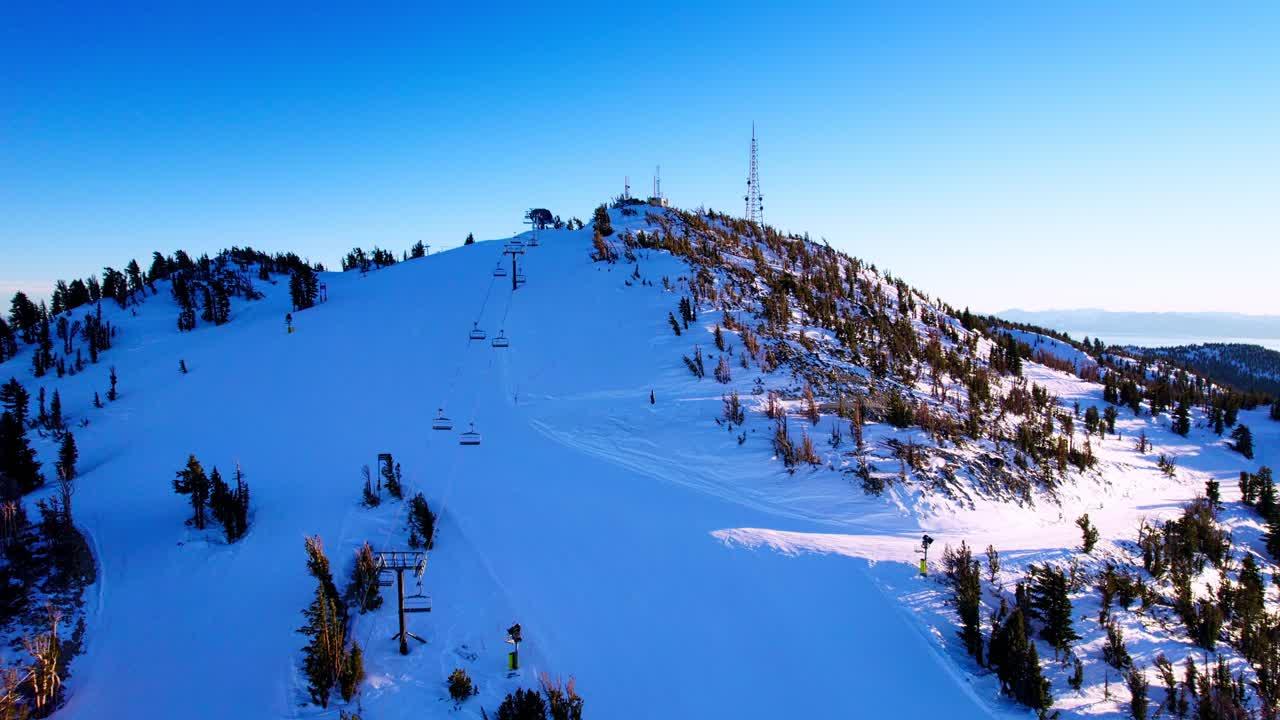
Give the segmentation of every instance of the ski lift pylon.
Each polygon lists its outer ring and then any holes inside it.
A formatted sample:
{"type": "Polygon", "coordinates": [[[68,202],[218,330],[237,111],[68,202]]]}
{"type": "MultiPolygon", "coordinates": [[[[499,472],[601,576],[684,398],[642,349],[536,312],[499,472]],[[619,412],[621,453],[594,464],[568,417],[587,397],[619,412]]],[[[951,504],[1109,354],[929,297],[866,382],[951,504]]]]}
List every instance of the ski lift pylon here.
{"type": "Polygon", "coordinates": [[[473,323],[473,328],[468,337],[472,340],[482,340],[486,338],[486,335],[484,331],[478,327],[478,322],[473,323]]]}
{"type": "Polygon", "coordinates": [[[469,446],[477,446],[481,444],[481,435],[474,429],[474,423],[471,423],[468,431],[464,432],[460,435],[459,442],[460,445],[469,446]]]}
{"type": "Polygon", "coordinates": [[[444,415],[442,408],[440,408],[436,417],[433,421],[432,426],[432,430],[450,430],[454,427],[452,421],[444,415]]]}

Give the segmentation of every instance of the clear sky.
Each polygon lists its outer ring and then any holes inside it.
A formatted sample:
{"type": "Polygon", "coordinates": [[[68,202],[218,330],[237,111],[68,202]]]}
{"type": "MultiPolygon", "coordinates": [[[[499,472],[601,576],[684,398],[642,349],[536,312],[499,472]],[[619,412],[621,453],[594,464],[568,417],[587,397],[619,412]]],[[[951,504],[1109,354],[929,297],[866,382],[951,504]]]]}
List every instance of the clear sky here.
{"type": "Polygon", "coordinates": [[[24,286],[45,295],[53,279],[87,275],[158,249],[208,251],[231,245],[293,250],[333,265],[353,245],[404,249],[420,238],[438,248],[514,232],[531,205],[585,218],[595,204],[620,192],[626,174],[637,193],[648,191],[655,164],[674,204],[741,212],[751,122],[758,123],[766,220],[785,229],[810,232],[955,304],[986,310],[1084,306],[1123,310],[1221,310],[1280,314],[1280,3],[1085,2],[1054,3],[724,3],[518,3],[201,3],[13,3],[0,24],[0,293],[24,286]]]}

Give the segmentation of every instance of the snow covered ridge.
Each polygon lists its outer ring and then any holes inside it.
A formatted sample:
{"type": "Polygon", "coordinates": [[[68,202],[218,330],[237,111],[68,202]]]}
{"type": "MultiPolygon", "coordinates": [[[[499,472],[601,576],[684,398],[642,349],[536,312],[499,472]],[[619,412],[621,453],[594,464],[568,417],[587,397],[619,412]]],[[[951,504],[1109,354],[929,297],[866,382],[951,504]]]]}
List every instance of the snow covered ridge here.
{"type": "Polygon", "coordinates": [[[1149,357],[1163,359],[1185,366],[1191,371],[1204,374],[1241,390],[1269,394],[1273,396],[1280,395],[1280,352],[1256,345],[1232,343],[1214,343],[1210,344],[1145,349],[1133,348],[1133,352],[1149,357]]]}
{"type": "MultiPolygon", "coordinates": [[[[832,250],[716,215],[633,207],[603,210],[614,232],[594,239],[591,227],[523,234],[517,274],[502,242],[483,242],[386,266],[371,272],[325,273],[300,260],[286,275],[229,257],[221,269],[249,282],[258,299],[226,291],[229,312],[218,311],[215,287],[187,286],[195,329],[178,329],[185,305],[162,278],[142,303],[101,303],[111,347],[73,374],[50,365],[36,378],[30,343],[4,365],[33,395],[55,393],[78,446],[75,519],[99,566],[84,594],[83,647],[62,687],[59,717],[494,717],[509,695],[533,706],[573,680],[589,717],[1027,717],[1020,703],[1044,703],[1033,665],[1062,716],[1129,714],[1130,692],[1117,640],[1150,680],[1150,712],[1166,700],[1157,652],[1177,671],[1176,706],[1189,656],[1205,676],[1205,650],[1222,597],[1233,598],[1212,645],[1259,712],[1263,696],[1256,631],[1273,623],[1276,588],[1264,587],[1266,618],[1259,619],[1246,551],[1263,577],[1277,570],[1266,548],[1262,465],[1274,465],[1277,429],[1262,406],[1162,362],[1099,357],[1096,370],[1069,368],[1018,339],[832,250]],[[253,487],[246,523],[233,516],[235,533],[193,528],[191,498],[175,495],[174,478],[194,456],[253,487]],[[339,671],[321,709],[304,650],[317,635],[299,633],[336,594],[347,611],[345,669],[360,646],[364,681],[348,689],[339,671]],[[400,655],[395,585],[347,596],[349,581],[369,576],[369,554],[410,548],[434,534],[421,577],[405,576],[405,593],[422,612],[407,617],[409,655],[400,655]],[[369,484],[360,470],[393,455],[400,498],[369,484]],[[934,537],[930,580],[917,577],[921,533],[934,537]],[[519,674],[508,674],[508,629],[522,626],[519,674]],[[1252,427],[1253,460],[1236,451],[1232,425],[1252,427]],[[962,540],[980,564],[977,577],[955,560],[962,540]],[[307,566],[316,547],[327,557],[329,583],[307,566]],[[1216,480],[1221,507],[1192,504],[1216,480]],[[1098,534],[1087,554],[1079,517],[1098,534]],[[473,422],[482,444],[460,444],[473,422]]],[[[59,443],[28,428],[27,437],[47,475],[59,461],[59,443]]],[[[57,493],[51,481],[21,498],[28,507],[57,493]]],[[[18,646],[3,659],[29,668],[32,657],[18,646]]],[[[1225,685],[1215,678],[1203,696],[1222,698],[1225,685]]]]}
{"type": "MultiPolygon", "coordinates": [[[[784,509],[856,532],[799,533],[747,527],[720,529],[713,535],[732,546],[771,549],[792,556],[816,553],[866,559],[883,586],[933,626],[960,627],[961,637],[936,636],[959,666],[980,672],[968,681],[1026,704],[1074,714],[1187,713],[1201,706],[1228,717],[1267,712],[1277,697],[1258,637],[1261,592],[1274,612],[1274,593],[1257,584],[1263,573],[1277,569],[1260,543],[1232,544],[1231,536],[1277,515],[1271,508],[1227,501],[1239,472],[1270,488],[1270,472],[1256,465],[1244,418],[1256,429],[1265,419],[1261,396],[1237,393],[1172,365],[981,320],[957,317],[953,311],[829,249],[718,215],[670,211],[594,239],[594,260],[636,263],[626,285],[634,285],[654,248],[686,260],[688,273],[661,285],[681,298],[665,319],[672,335],[688,339],[682,363],[694,381],[724,384],[723,408],[715,423],[742,442],[757,419],[742,404],[773,421],[774,455],[802,488],[773,495],[774,511],[784,509]],[[965,571],[972,556],[949,551],[943,586],[921,594],[902,567],[919,558],[919,540],[867,523],[823,475],[858,476],[867,492],[886,491],[904,514],[914,515],[951,542],[988,540],[986,578],[965,571]],[[1234,593],[1251,593],[1248,610],[1224,625],[1234,593]],[[1008,467],[1014,479],[982,483],[980,467],[1008,467]],[[1185,545],[1187,533],[1203,538],[1212,531],[1218,545],[1185,545]],[[1195,648],[1214,650],[1224,664],[1193,659],[1195,648]],[[1036,636],[1056,660],[1039,669],[1036,636]],[[1097,621],[1071,620],[1073,611],[1091,608],[1097,621]],[[744,403],[737,394],[744,385],[760,399],[744,403]],[[898,292],[897,304],[876,293],[888,286],[898,292]],[[1192,501],[1207,492],[1218,499],[1208,505],[1192,501]],[[886,454],[867,449],[869,436],[886,454]],[[1233,425],[1232,441],[1217,440],[1233,425]],[[993,502],[1013,495],[1015,506],[993,502]],[[1167,496],[1167,506],[1145,501],[1167,496]],[[751,382],[734,382],[745,370],[751,382]]],[[[1276,425],[1262,425],[1271,447],[1276,425]]]]}

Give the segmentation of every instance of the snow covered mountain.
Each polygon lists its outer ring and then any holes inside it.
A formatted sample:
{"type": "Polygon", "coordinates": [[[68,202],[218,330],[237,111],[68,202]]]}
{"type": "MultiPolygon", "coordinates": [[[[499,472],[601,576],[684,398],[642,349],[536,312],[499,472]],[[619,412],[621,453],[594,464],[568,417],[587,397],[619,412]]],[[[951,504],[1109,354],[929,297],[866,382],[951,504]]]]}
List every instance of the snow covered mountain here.
{"type": "MultiPolygon", "coordinates": [[[[71,659],[58,717],[445,717],[491,717],[506,695],[548,677],[574,678],[588,717],[1025,717],[1028,709],[1001,693],[1002,676],[970,656],[961,638],[954,563],[944,574],[941,547],[993,548],[1001,560],[978,583],[983,647],[991,648],[991,615],[1017,603],[1015,588],[1033,565],[1068,570],[1075,639],[1059,662],[1051,641],[1035,640],[1056,709],[1065,717],[1128,714],[1131,694],[1106,636],[1117,627],[1136,666],[1151,676],[1151,710],[1167,700],[1153,664],[1161,653],[1178,667],[1202,655],[1178,599],[1180,577],[1144,567],[1144,553],[1214,480],[1223,500],[1214,522],[1232,534],[1235,560],[1205,565],[1188,581],[1196,599],[1209,601],[1237,584],[1244,554],[1274,574],[1264,535],[1267,511],[1242,503],[1236,480],[1278,461],[1279,425],[1201,377],[987,324],[845,255],[718,215],[622,206],[608,212],[613,233],[544,229],[518,259],[525,282],[514,290],[504,241],[481,242],[368,272],[321,273],[326,301],[295,312],[285,274],[251,283],[261,299],[230,299],[228,323],[179,332],[169,279],[128,307],[100,304],[116,335],[98,363],[72,375],[32,377],[30,344],[0,367],[29,389],[56,390],[79,449],[74,515],[96,558],[97,574],[84,593],[82,653],[71,659]],[[316,584],[307,569],[303,538],[321,537],[339,584],[346,585],[358,547],[407,548],[409,503],[387,497],[376,508],[362,505],[362,466],[377,467],[380,452],[402,466],[406,499],[420,492],[439,518],[421,587],[433,608],[408,620],[425,642],[399,655],[393,587],[378,610],[351,613],[350,637],[363,647],[366,678],[354,700],[317,707],[308,694],[299,628],[316,584]],[[249,532],[235,543],[186,523],[192,508],[172,483],[191,455],[228,476],[238,464],[251,487],[249,532]],[[1252,432],[1252,459],[1214,431],[1213,416],[1224,405],[1252,432]],[[1141,608],[1101,602],[1118,575],[1142,579],[1141,608]],[[467,671],[479,693],[455,706],[445,685],[455,667],[467,671]],[[521,670],[508,673],[506,630],[522,625],[521,670]],[[1085,554],[1076,520],[1086,512],[1101,540],[1085,554]],[[928,579],[917,572],[922,533],[935,538],[928,579]],[[118,399],[94,406],[108,388],[108,366],[118,376],[118,399]],[[1140,415],[1123,407],[1133,377],[1140,415]],[[431,429],[439,412],[453,419],[452,430],[431,429]],[[469,428],[482,436],[479,445],[459,444],[469,428]]],[[[1247,687],[1252,712],[1270,702],[1264,662],[1246,662],[1239,623],[1228,616],[1213,647],[1247,687]]],[[[59,444],[33,432],[32,442],[46,468],[54,467],[59,444]]],[[[25,497],[27,506],[58,493],[52,482],[25,497]]],[[[1280,595],[1263,585],[1268,613],[1280,595]]],[[[28,662],[17,645],[8,660],[28,662]]]]}

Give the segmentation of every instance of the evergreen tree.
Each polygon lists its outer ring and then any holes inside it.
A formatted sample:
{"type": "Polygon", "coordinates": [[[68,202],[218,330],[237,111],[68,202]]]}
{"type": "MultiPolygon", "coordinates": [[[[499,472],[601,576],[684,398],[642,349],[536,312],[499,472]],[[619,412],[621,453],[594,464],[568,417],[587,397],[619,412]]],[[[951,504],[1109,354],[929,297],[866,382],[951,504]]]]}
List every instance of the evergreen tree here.
{"type": "Polygon", "coordinates": [[[29,344],[35,342],[35,332],[40,319],[39,309],[28,297],[25,293],[20,291],[15,293],[11,301],[9,317],[9,323],[17,333],[21,335],[22,340],[29,344]]]}
{"type": "Polygon", "coordinates": [[[472,233],[468,233],[468,234],[464,242],[464,246],[467,245],[471,245],[475,243],[474,237],[472,233]]]}
{"type": "Polygon", "coordinates": [[[311,638],[304,650],[303,671],[307,677],[309,693],[313,702],[327,709],[330,696],[342,673],[345,636],[343,625],[340,620],[336,601],[327,594],[322,584],[317,584],[312,602],[303,612],[305,622],[299,632],[311,638]]]}
{"type": "Polygon", "coordinates": [[[1126,674],[1126,683],[1131,694],[1130,707],[1130,716],[1136,720],[1147,720],[1148,698],[1148,691],[1149,683],[1143,670],[1135,664],[1126,674]]]}
{"type": "Polygon", "coordinates": [[[62,410],[62,405],[59,392],[56,388],[51,397],[48,422],[48,427],[53,430],[61,430],[64,425],[64,420],[62,410]]]}
{"type": "Polygon", "coordinates": [[[603,237],[607,237],[613,233],[613,229],[611,225],[611,220],[606,206],[602,204],[597,207],[593,214],[592,226],[596,232],[603,237]]]}
{"type": "Polygon", "coordinates": [[[176,493],[188,496],[193,509],[192,523],[196,529],[204,529],[206,521],[206,508],[210,499],[211,485],[201,465],[194,455],[190,455],[186,467],[182,470],[177,472],[173,483],[173,487],[176,493]]]}
{"type": "Polygon", "coordinates": [[[669,312],[668,315],[668,321],[673,330],[673,331],[676,336],[680,336],[682,333],[681,327],[675,318],[673,314],[669,312]]]}
{"type": "Polygon", "coordinates": [[[1251,431],[1247,426],[1240,424],[1235,427],[1231,434],[1233,442],[1232,448],[1248,459],[1253,459],[1253,440],[1251,431]]]}
{"type": "Polygon", "coordinates": [[[1174,414],[1173,422],[1171,428],[1174,432],[1182,436],[1188,435],[1191,425],[1189,404],[1184,400],[1179,402],[1174,414]]]}
{"type": "Polygon", "coordinates": [[[383,600],[379,591],[378,578],[379,572],[372,546],[366,541],[362,546],[355,551],[355,561],[353,565],[351,582],[348,595],[361,614],[382,606],[383,600]]]}
{"type": "Polygon", "coordinates": [[[1091,523],[1088,515],[1086,512],[1076,520],[1076,525],[1081,529],[1082,535],[1082,546],[1083,552],[1087,554],[1091,553],[1099,538],[1099,531],[1091,523]]]}
{"type": "Polygon", "coordinates": [[[997,625],[993,631],[989,659],[995,667],[1004,692],[1026,706],[1038,710],[1047,710],[1052,704],[1048,680],[1043,677],[1039,665],[1038,653],[1034,643],[1027,637],[1025,620],[1021,607],[1014,609],[1004,622],[997,625]]]}
{"type": "Polygon", "coordinates": [[[1210,479],[1205,481],[1206,496],[1215,509],[1220,508],[1221,506],[1220,485],[1219,481],[1210,479]]]}
{"type": "Polygon", "coordinates": [[[1103,649],[1104,660],[1113,667],[1119,670],[1124,670],[1132,665],[1132,662],[1123,638],[1123,632],[1113,618],[1106,623],[1106,638],[1103,649]]]}
{"type": "Polygon", "coordinates": [[[245,481],[242,469],[237,462],[234,479],[234,487],[225,482],[215,466],[209,478],[209,508],[214,520],[222,526],[228,543],[233,543],[242,537],[247,532],[249,503],[249,487],[245,481]]]}
{"type": "Polygon", "coordinates": [[[434,530],[437,517],[431,510],[423,495],[419,492],[409,502],[409,521],[411,529],[419,535],[424,546],[428,549],[433,548],[434,530]]]}
{"type": "Polygon", "coordinates": [[[1072,604],[1068,595],[1068,581],[1063,571],[1047,565],[1041,566],[1031,565],[1029,589],[1032,615],[1043,622],[1043,627],[1039,635],[1055,649],[1055,656],[1060,652],[1068,649],[1071,643],[1081,637],[1075,632],[1072,621],[1072,604]]]}
{"type": "Polygon", "coordinates": [[[507,695],[499,706],[493,720],[547,720],[547,708],[546,703],[541,694],[534,690],[518,689],[513,693],[507,695]]]}
{"type": "Polygon", "coordinates": [[[359,685],[365,677],[365,672],[363,664],[363,652],[358,643],[352,641],[350,649],[345,653],[338,680],[339,692],[344,701],[349,702],[357,692],[359,685]]]}
{"type": "Polygon", "coordinates": [[[118,379],[116,372],[115,366],[111,366],[109,373],[109,380],[110,386],[107,395],[107,400],[113,402],[119,398],[117,389],[118,379]]]}
{"type": "Polygon", "coordinates": [[[29,492],[42,485],[44,481],[36,453],[30,446],[27,439],[25,427],[19,424],[11,412],[6,409],[0,415],[0,499],[14,499],[29,492]]]}
{"type": "Polygon", "coordinates": [[[972,558],[972,554],[966,543],[962,541],[959,549],[954,551],[949,547],[945,548],[943,559],[947,577],[952,589],[954,601],[961,620],[962,629],[959,634],[965,645],[967,652],[981,665],[983,661],[981,626],[981,581],[978,561],[972,558]]]}
{"type": "Polygon", "coordinates": [[[73,434],[69,430],[63,434],[63,439],[60,447],[57,468],[60,477],[67,480],[73,480],[77,475],[76,465],[78,458],[78,451],[73,434]]]}
{"type": "Polygon", "coordinates": [[[304,650],[303,671],[307,677],[309,693],[314,702],[326,708],[335,686],[346,701],[353,697],[364,675],[362,651],[354,642],[348,648],[346,609],[338,595],[319,536],[305,539],[309,572],[317,582],[312,602],[303,612],[306,624],[297,631],[310,638],[304,650]]]}
{"type": "Polygon", "coordinates": [[[1273,403],[1271,407],[1269,415],[1272,420],[1280,421],[1280,398],[1277,398],[1273,403]]]}
{"type": "Polygon", "coordinates": [[[313,307],[318,296],[318,281],[314,271],[305,264],[299,264],[292,274],[290,281],[290,295],[295,311],[313,307]]]}
{"type": "Polygon", "coordinates": [[[0,388],[0,405],[13,416],[18,425],[25,428],[30,400],[30,395],[15,378],[12,378],[0,388]]]}
{"type": "Polygon", "coordinates": [[[383,473],[384,484],[391,496],[398,500],[403,498],[403,487],[401,479],[400,463],[388,464],[379,469],[383,473]]]}

